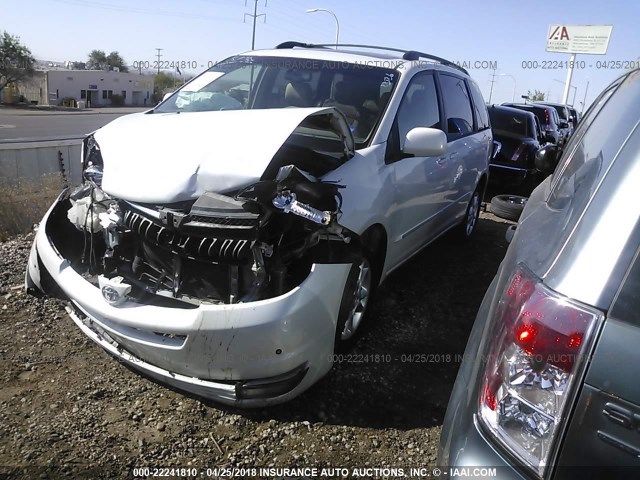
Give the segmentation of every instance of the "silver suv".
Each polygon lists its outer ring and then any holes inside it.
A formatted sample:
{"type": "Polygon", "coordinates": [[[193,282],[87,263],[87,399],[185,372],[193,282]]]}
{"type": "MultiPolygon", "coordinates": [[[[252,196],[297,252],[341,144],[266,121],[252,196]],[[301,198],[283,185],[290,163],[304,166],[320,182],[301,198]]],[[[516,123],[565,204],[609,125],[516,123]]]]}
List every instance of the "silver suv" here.
{"type": "MultiPolygon", "coordinates": [[[[640,181],[640,70],[635,70],[619,78],[598,97],[573,135],[554,174],[542,183],[531,195],[505,257],[480,307],[449,404],[441,437],[439,460],[456,477],[462,466],[496,467],[498,478],[637,478],[640,471],[640,349],[640,203],[637,198],[640,181]]],[[[548,168],[553,167],[552,148],[537,159],[548,168]]]]}

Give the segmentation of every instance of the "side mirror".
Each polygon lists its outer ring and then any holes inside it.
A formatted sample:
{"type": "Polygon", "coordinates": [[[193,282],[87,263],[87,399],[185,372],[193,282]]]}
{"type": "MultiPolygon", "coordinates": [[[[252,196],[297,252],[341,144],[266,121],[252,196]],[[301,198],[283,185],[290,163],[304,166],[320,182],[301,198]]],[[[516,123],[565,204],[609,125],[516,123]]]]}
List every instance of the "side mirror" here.
{"type": "Polygon", "coordinates": [[[442,130],[433,128],[421,127],[415,127],[407,133],[402,151],[404,154],[413,155],[417,157],[424,157],[439,156],[444,154],[446,150],[447,140],[447,136],[442,130]]]}
{"type": "Polygon", "coordinates": [[[536,152],[534,162],[535,168],[539,171],[545,174],[552,174],[558,163],[558,153],[559,153],[557,145],[549,144],[542,147],[536,152]]]}
{"type": "Polygon", "coordinates": [[[569,127],[569,123],[567,121],[563,120],[562,119],[559,123],[559,127],[564,129],[569,127]]]}
{"type": "Polygon", "coordinates": [[[164,102],[166,100],[171,96],[172,96],[174,92],[168,92],[170,93],[166,93],[163,97],[162,101],[164,102]]]}

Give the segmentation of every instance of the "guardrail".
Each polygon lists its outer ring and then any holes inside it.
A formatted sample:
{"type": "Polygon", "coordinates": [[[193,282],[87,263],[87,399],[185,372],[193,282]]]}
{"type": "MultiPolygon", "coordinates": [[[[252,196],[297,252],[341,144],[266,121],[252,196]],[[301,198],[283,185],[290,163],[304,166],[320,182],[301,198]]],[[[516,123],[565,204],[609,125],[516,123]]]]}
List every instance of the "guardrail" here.
{"type": "Polygon", "coordinates": [[[0,143],[0,240],[14,234],[25,233],[39,220],[51,203],[65,186],[81,183],[81,147],[82,137],[68,137],[62,139],[14,140],[0,143]]]}

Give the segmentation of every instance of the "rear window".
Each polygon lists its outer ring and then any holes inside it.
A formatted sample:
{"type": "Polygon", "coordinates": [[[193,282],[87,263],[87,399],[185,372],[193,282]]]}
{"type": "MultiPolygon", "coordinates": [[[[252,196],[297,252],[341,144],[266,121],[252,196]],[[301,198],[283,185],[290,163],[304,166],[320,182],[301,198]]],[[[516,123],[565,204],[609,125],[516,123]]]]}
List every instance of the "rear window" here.
{"type": "Polygon", "coordinates": [[[539,122],[543,125],[547,125],[547,117],[544,110],[536,108],[537,109],[528,109],[528,111],[531,111],[537,117],[539,122]]]}
{"type": "Polygon", "coordinates": [[[516,138],[532,137],[533,126],[530,121],[531,117],[525,114],[520,114],[508,112],[500,109],[491,108],[489,111],[492,129],[496,134],[500,134],[516,138]]]}
{"type": "Polygon", "coordinates": [[[559,106],[554,106],[554,107],[556,110],[560,119],[564,120],[568,120],[567,110],[565,107],[559,106]]]}

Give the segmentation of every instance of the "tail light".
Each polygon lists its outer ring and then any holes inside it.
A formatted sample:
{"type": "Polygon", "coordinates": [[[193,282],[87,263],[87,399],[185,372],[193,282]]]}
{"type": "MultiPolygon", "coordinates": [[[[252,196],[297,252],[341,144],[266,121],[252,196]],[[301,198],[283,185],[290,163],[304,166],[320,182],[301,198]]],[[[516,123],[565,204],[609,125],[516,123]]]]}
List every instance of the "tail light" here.
{"type": "Polygon", "coordinates": [[[517,162],[520,158],[525,150],[525,146],[521,143],[517,148],[512,156],[511,161],[513,162],[517,162]]]}
{"type": "Polygon", "coordinates": [[[492,338],[486,358],[487,362],[480,393],[479,419],[499,443],[542,476],[550,459],[555,440],[563,426],[565,414],[570,406],[585,367],[596,328],[602,316],[600,312],[567,299],[546,287],[525,267],[519,265],[501,298],[491,325],[492,338]]]}
{"type": "Polygon", "coordinates": [[[550,125],[550,118],[549,111],[546,109],[544,109],[545,115],[546,125],[550,125]]]}

